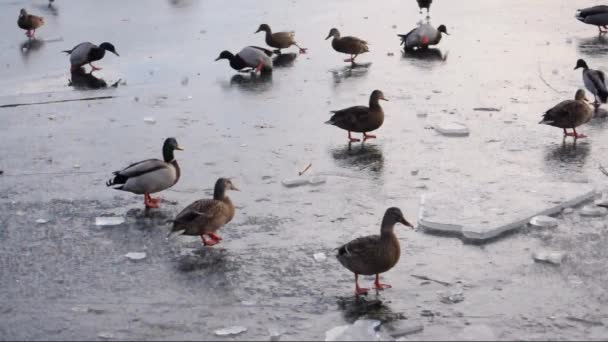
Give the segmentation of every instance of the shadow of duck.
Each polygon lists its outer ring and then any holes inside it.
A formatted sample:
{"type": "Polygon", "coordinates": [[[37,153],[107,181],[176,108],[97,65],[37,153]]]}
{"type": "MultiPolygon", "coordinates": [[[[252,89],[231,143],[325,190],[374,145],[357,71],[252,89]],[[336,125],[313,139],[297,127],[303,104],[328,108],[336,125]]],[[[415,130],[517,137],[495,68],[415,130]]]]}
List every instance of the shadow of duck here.
{"type": "Polygon", "coordinates": [[[604,55],[608,53],[608,38],[602,35],[598,36],[578,39],[578,49],[579,53],[592,57],[596,56],[598,57],[604,55]]]}
{"type": "Polygon", "coordinates": [[[214,247],[202,247],[193,251],[187,255],[183,255],[177,258],[177,269],[183,272],[190,272],[198,270],[206,270],[215,273],[226,273],[230,267],[230,263],[228,259],[228,252],[226,249],[214,247]]]}
{"type": "Polygon", "coordinates": [[[349,297],[338,297],[337,304],[343,315],[345,321],[352,324],[357,320],[361,318],[381,321],[382,323],[391,322],[400,319],[405,319],[404,314],[393,312],[391,308],[378,299],[370,299],[360,296],[351,296],[349,297]]]}
{"type": "MultiPolygon", "coordinates": [[[[107,88],[108,86],[105,80],[95,76],[91,73],[87,73],[83,67],[71,72],[71,78],[67,81],[69,81],[68,85],[73,87],[76,89],[87,90],[107,88]]],[[[117,87],[120,81],[120,79],[110,86],[117,87]]]]}
{"type": "Polygon", "coordinates": [[[230,87],[236,87],[242,90],[247,91],[259,93],[271,89],[272,85],[272,73],[263,73],[261,74],[249,73],[249,75],[241,74],[237,74],[231,77],[230,82],[230,87]]]}
{"type": "Polygon", "coordinates": [[[20,49],[22,57],[25,59],[32,53],[37,51],[43,47],[46,41],[38,39],[34,38],[35,39],[29,39],[20,44],[20,49]]]}
{"type": "Polygon", "coordinates": [[[447,51],[444,55],[441,50],[437,48],[429,48],[425,49],[409,50],[411,49],[402,50],[402,58],[412,60],[418,60],[434,62],[443,62],[447,61],[448,55],[447,51]]]}
{"type": "Polygon", "coordinates": [[[362,64],[353,64],[337,69],[331,70],[333,77],[334,83],[337,84],[341,83],[344,80],[350,78],[359,78],[364,76],[368,73],[370,66],[371,68],[372,63],[366,63],[362,64]]]}
{"type": "Polygon", "coordinates": [[[294,62],[297,58],[298,54],[294,53],[285,53],[277,56],[273,59],[273,66],[279,68],[288,67],[292,67],[294,63],[294,62]]]}
{"type": "Polygon", "coordinates": [[[374,173],[378,173],[382,171],[384,162],[383,151],[379,146],[366,143],[348,143],[347,145],[333,149],[331,151],[332,156],[339,166],[357,170],[359,171],[366,170],[374,173]]]}
{"type": "Polygon", "coordinates": [[[561,144],[553,144],[546,147],[545,154],[545,167],[548,172],[557,176],[562,176],[566,175],[579,176],[581,169],[585,164],[591,150],[591,143],[576,141],[571,141],[571,137],[563,140],[561,144]]]}

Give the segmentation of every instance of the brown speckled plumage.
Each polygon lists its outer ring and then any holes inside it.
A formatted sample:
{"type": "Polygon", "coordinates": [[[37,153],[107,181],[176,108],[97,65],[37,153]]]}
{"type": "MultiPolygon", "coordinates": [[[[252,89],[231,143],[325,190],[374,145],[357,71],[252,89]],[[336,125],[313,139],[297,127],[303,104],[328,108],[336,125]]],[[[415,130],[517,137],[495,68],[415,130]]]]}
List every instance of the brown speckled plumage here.
{"type": "Polygon", "coordinates": [[[25,9],[21,9],[18,19],[17,23],[20,28],[26,30],[28,35],[30,31],[34,31],[40,27],[44,25],[44,18],[36,15],[28,14],[25,9]]]}

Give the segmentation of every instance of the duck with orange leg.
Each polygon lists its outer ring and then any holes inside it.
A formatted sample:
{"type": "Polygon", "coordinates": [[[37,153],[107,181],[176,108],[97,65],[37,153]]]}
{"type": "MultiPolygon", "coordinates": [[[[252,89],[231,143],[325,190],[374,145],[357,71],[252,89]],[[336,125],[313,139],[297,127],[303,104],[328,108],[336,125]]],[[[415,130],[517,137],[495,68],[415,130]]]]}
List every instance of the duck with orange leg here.
{"type": "Polygon", "coordinates": [[[24,9],[21,8],[17,23],[20,28],[26,30],[26,36],[29,38],[33,38],[36,30],[45,24],[43,17],[30,14],[24,9]]]}
{"type": "Polygon", "coordinates": [[[121,56],[117,53],[113,44],[106,42],[102,43],[98,46],[89,42],[84,42],[77,45],[70,50],[61,51],[70,55],[71,72],[74,72],[78,70],[87,63],[92,68],[90,72],[101,70],[101,68],[95,66],[91,63],[100,60],[105,56],[105,52],[107,51],[111,52],[117,56],[121,56]]]}
{"type": "Polygon", "coordinates": [[[587,137],[583,134],[577,133],[575,128],[588,122],[593,118],[595,111],[590,105],[583,89],[580,89],[576,92],[574,100],[566,100],[559,103],[544,113],[542,119],[538,124],[545,124],[563,129],[564,137],[571,136],[576,139],[587,137]],[[572,129],[573,132],[567,132],[567,128],[572,129]]]}
{"type": "Polygon", "coordinates": [[[217,244],[223,239],[215,233],[234,218],[235,208],[231,200],[226,194],[227,190],[240,191],[229,178],[220,178],[216,181],[212,199],[201,199],[192,203],[180,212],[174,220],[174,225],[168,236],[176,234],[195,236],[200,236],[204,246],[212,246],[217,244]],[[209,237],[208,240],[205,236],[209,237]]]}
{"type": "Polygon", "coordinates": [[[183,150],[179,145],[175,138],[167,138],[163,145],[162,151],[164,160],[154,159],[148,159],[130,165],[122,170],[113,172],[114,177],[106,182],[107,187],[111,186],[115,189],[144,195],[144,204],[146,208],[158,208],[159,198],[152,198],[150,194],[165,190],[176,184],[180,177],[180,169],[179,165],[174,157],[174,150],[183,150]]]}
{"type": "Polygon", "coordinates": [[[335,111],[331,111],[333,114],[330,119],[324,123],[333,125],[348,131],[348,136],[349,142],[357,142],[361,140],[351,136],[351,132],[363,133],[363,141],[377,137],[368,133],[381,127],[384,120],[384,112],[379,103],[380,100],[388,101],[380,90],[374,90],[370,96],[369,103],[369,107],[365,106],[354,106],[335,111]]]}
{"type": "Polygon", "coordinates": [[[355,274],[355,295],[367,294],[370,289],[360,287],[358,281],[358,275],[375,275],[374,289],[380,290],[391,288],[391,285],[381,283],[379,275],[389,270],[395,266],[400,257],[400,244],[394,232],[394,226],[398,223],[414,228],[404,217],[400,209],[395,207],[391,207],[386,210],[381,224],[380,235],[373,235],[357,238],[338,248],[337,259],[343,266],[355,274]]]}

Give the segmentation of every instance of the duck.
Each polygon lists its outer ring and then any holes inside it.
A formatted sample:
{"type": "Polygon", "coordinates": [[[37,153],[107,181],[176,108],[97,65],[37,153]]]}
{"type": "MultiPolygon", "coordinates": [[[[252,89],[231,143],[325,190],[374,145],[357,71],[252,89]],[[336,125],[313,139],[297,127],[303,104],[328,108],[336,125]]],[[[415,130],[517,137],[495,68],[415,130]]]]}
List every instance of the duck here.
{"type": "Polygon", "coordinates": [[[238,71],[253,71],[263,73],[268,72],[272,72],[273,66],[273,62],[271,58],[273,54],[272,51],[256,46],[247,46],[235,55],[226,50],[222,51],[215,61],[218,61],[222,59],[227,59],[229,62],[232,68],[238,71]]]}
{"type": "Polygon", "coordinates": [[[179,165],[174,156],[174,150],[182,151],[183,149],[174,137],[165,139],[162,149],[163,160],[155,159],[148,159],[132,164],[121,170],[113,172],[114,177],[106,182],[106,186],[111,187],[116,190],[128,191],[137,194],[144,194],[144,204],[146,208],[158,208],[159,198],[152,198],[150,194],[165,190],[176,184],[180,178],[181,171],[179,165]]]}
{"type": "Polygon", "coordinates": [[[220,242],[223,239],[216,234],[217,231],[232,220],[235,214],[235,208],[231,200],[226,194],[226,190],[240,191],[232,182],[229,178],[220,178],[216,181],[212,199],[201,199],[192,203],[185,208],[175,217],[172,229],[169,233],[169,236],[176,234],[195,236],[200,236],[204,246],[212,246],[220,242]],[[205,236],[209,236],[210,240],[206,239],[205,236]]]}
{"type": "Polygon", "coordinates": [[[578,89],[573,100],[566,100],[559,103],[544,113],[542,119],[538,124],[545,124],[563,129],[564,133],[564,137],[571,136],[576,139],[587,137],[583,134],[578,134],[575,128],[590,121],[593,117],[595,112],[588,104],[584,89],[578,89]],[[567,128],[570,128],[574,131],[571,133],[567,132],[567,128]]]}
{"type": "Polygon", "coordinates": [[[90,65],[92,69],[91,72],[98,70],[102,69],[91,64],[92,62],[100,60],[105,56],[105,52],[107,51],[111,52],[117,56],[121,56],[116,51],[114,45],[108,42],[103,42],[98,46],[89,42],[84,42],[77,45],[70,50],[61,51],[70,55],[71,71],[78,70],[82,66],[86,64],[90,65]]]}
{"type": "Polygon", "coordinates": [[[430,7],[432,3],[432,0],[416,0],[418,4],[420,11],[421,15],[422,13],[422,9],[425,8],[426,8],[427,12],[427,16],[430,11],[430,7]]]}
{"type": "Polygon", "coordinates": [[[432,25],[425,23],[415,28],[406,34],[397,34],[401,39],[401,44],[399,45],[404,45],[404,50],[411,50],[417,48],[427,48],[432,45],[438,45],[442,38],[442,34],[449,35],[447,29],[445,25],[439,25],[436,30],[432,25]]]}
{"type": "Polygon", "coordinates": [[[358,275],[375,275],[374,288],[380,290],[393,287],[391,285],[380,283],[379,274],[386,272],[396,265],[400,257],[400,246],[399,241],[394,232],[394,227],[398,222],[410,228],[414,228],[404,217],[402,211],[396,207],[391,207],[386,210],[381,224],[380,235],[371,235],[357,238],[339,247],[336,257],[341,264],[347,269],[355,274],[355,295],[368,294],[369,288],[361,288],[358,283],[358,275]]]}
{"type": "Polygon", "coordinates": [[[604,5],[595,6],[582,9],[578,9],[575,15],[576,19],[584,23],[597,26],[600,34],[608,33],[608,6],[604,5]],[[604,30],[601,29],[604,28],[604,30]]]}
{"type": "Polygon", "coordinates": [[[379,100],[389,101],[384,96],[383,92],[379,90],[375,90],[370,94],[369,107],[363,106],[354,106],[335,111],[331,111],[332,116],[325,124],[333,125],[348,131],[348,136],[349,142],[357,142],[361,140],[351,136],[351,132],[363,133],[363,141],[372,138],[376,138],[376,136],[367,134],[369,132],[376,130],[383,124],[384,118],[384,113],[382,108],[379,103],[379,100]]]}
{"type": "Polygon", "coordinates": [[[608,99],[608,91],[606,85],[606,78],[604,72],[600,70],[594,70],[589,68],[586,62],[582,59],[578,59],[574,70],[581,68],[583,69],[582,75],[584,84],[587,90],[588,90],[594,95],[595,99],[594,104],[599,107],[598,97],[601,103],[606,103],[608,99]]]}
{"type": "Polygon", "coordinates": [[[278,50],[274,50],[279,56],[281,53],[281,49],[285,49],[290,47],[294,45],[299,48],[299,53],[306,53],[307,49],[300,47],[295,40],[295,32],[279,32],[273,33],[269,25],[267,24],[261,24],[255,33],[257,34],[259,32],[264,31],[266,35],[265,38],[266,44],[278,50]]]}
{"type": "Polygon", "coordinates": [[[355,58],[360,54],[365,53],[369,51],[368,43],[365,41],[356,37],[348,36],[342,37],[338,29],[332,28],[329,33],[325,40],[330,39],[328,38],[333,37],[332,44],[333,49],[338,52],[348,54],[349,54],[351,58],[343,60],[346,62],[350,62],[355,65],[355,58]]]}
{"type": "Polygon", "coordinates": [[[45,24],[43,17],[30,14],[23,8],[21,8],[17,23],[20,28],[26,30],[26,37],[30,38],[34,37],[35,31],[39,28],[45,24]]]}

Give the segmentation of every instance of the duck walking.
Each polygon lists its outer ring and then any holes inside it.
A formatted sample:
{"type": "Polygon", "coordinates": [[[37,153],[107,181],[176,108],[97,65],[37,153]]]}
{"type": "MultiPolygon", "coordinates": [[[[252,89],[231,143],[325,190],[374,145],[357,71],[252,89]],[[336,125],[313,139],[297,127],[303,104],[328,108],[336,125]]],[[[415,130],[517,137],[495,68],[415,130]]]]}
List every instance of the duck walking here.
{"type": "Polygon", "coordinates": [[[425,8],[426,8],[427,12],[427,16],[428,15],[430,11],[430,7],[432,3],[432,0],[416,0],[418,4],[420,11],[421,15],[422,13],[422,9],[425,8]]]}
{"type": "Polygon", "coordinates": [[[358,283],[358,275],[377,275],[374,284],[374,288],[380,290],[392,287],[390,285],[380,283],[379,274],[387,271],[394,267],[400,258],[400,244],[394,232],[394,227],[396,223],[400,223],[406,226],[414,228],[404,217],[400,209],[395,207],[391,207],[386,210],[381,224],[380,235],[373,235],[357,238],[338,248],[337,259],[343,266],[355,274],[355,295],[367,294],[369,288],[361,288],[358,283]]]}
{"type": "Polygon", "coordinates": [[[354,106],[336,111],[330,111],[334,114],[329,120],[324,123],[333,125],[348,131],[348,138],[350,142],[357,142],[361,140],[351,136],[351,132],[363,133],[363,141],[372,138],[376,138],[376,136],[367,134],[369,132],[376,130],[383,124],[384,118],[384,113],[382,108],[379,103],[379,100],[389,101],[387,100],[381,90],[375,90],[370,94],[369,107],[363,106],[354,106]]]}
{"type": "Polygon", "coordinates": [[[427,48],[432,45],[436,45],[440,42],[442,38],[442,34],[449,35],[447,29],[445,25],[439,25],[436,30],[432,25],[425,23],[420,25],[408,33],[406,34],[397,34],[401,39],[401,45],[404,45],[404,49],[409,50],[417,48],[427,48]]]}
{"type": "Polygon", "coordinates": [[[35,37],[34,36],[36,29],[37,29],[45,24],[43,17],[30,14],[28,14],[26,10],[22,8],[19,15],[17,23],[20,28],[26,30],[26,36],[29,38],[35,37]]]}
{"type": "Polygon", "coordinates": [[[299,53],[306,53],[307,49],[300,47],[295,40],[295,32],[279,32],[273,33],[269,25],[265,24],[261,24],[258,29],[255,33],[263,31],[265,32],[265,40],[267,45],[276,49],[275,52],[280,55],[281,53],[281,49],[285,49],[290,47],[294,45],[299,48],[299,53]]]}
{"type": "Polygon", "coordinates": [[[333,49],[338,52],[348,54],[349,54],[351,58],[343,60],[346,62],[350,62],[355,65],[355,58],[360,54],[364,53],[369,52],[368,43],[365,41],[356,37],[348,36],[342,38],[340,33],[337,28],[332,28],[329,33],[325,40],[330,39],[328,38],[333,37],[332,44],[333,49]]]}
{"type": "Polygon", "coordinates": [[[173,227],[169,235],[180,233],[183,235],[200,236],[204,246],[213,246],[223,239],[215,234],[218,230],[231,221],[235,213],[235,208],[231,200],[226,194],[226,190],[232,190],[239,191],[229,178],[219,178],[216,182],[212,199],[204,199],[198,200],[192,203],[180,212],[175,218],[173,227]],[[212,240],[206,240],[205,235],[209,237],[212,240]]]}
{"type": "Polygon", "coordinates": [[[597,26],[600,34],[608,33],[608,6],[604,5],[599,5],[591,7],[582,9],[578,9],[575,15],[576,19],[584,23],[597,26]]]}
{"type": "Polygon", "coordinates": [[[117,190],[121,190],[131,192],[137,194],[144,194],[144,203],[146,208],[158,208],[158,203],[161,198],[152,198],[150,194],[162,191],[171,187],[176,184],[180,177],[180,168],[174,156],[174,150],[183,150],[179,145],[175,138],[167,138],[163,144],[162,151],[164,160],[154,159],[148,159],[130,165],[122,170],[113,172],[114,177],[106,182],[107,187],[113,186],[117,190]]]}
{"type": "Polygon", "coordinates": [[[604,72],[600,70],[594,70],[589,68],[587,64],[583,59],[579,59],[574,69],[583,68],[582,76],[584,84],[587,90],[594,94],[595,99],[594,104],[599,107],[598,97],[601,103],[606,103],[608,99],[608,91],[606,85],[606,80],[604,72]]]}
{"type": "Polygon", "coordinates": [[[559,103],[544,113],[543,118],[538,124],[545,124],[563,129],[564,133],[564,137],[571,136],[576,139],[587,137],[583,134],[578,134],[575,128],[590,121],[594,115],[594,111],[588,103],[583,89],[580,89],[576,92],[574,100],[566,100],[559,103]],[[571,133],[567,132],[567,128],[570,128],[574,131],[571,133]]]}
{"type": "Polygon", "coordinates": [[[98,46],[89,42],[83,42],[72,48],[74,49],[62,51],[70,55],[71,71],[75,71],[85,64],[89,64],[92,68],[91,72],[102,69],[92,65],[92,62],[100,60],[105,56],[105,52],[107,51],[111,52],[117,56],[119,56],[113,44],[106,42],[103,43],[98,46]]]}
{"type": "Polygon", "coordinates": [[[242,49],[240,52],[235,55],[226,50],[222,51],[219,56],[214,60],[217,61],[223,59],[227,59],[232,68],[238,71],[251,71],[255,70],[255,72],[272,72],[273,64],[271,57],[273,55],[272,51],[259,47],[253,46],[249,46],[242,49]]]}

